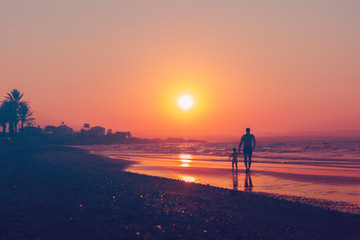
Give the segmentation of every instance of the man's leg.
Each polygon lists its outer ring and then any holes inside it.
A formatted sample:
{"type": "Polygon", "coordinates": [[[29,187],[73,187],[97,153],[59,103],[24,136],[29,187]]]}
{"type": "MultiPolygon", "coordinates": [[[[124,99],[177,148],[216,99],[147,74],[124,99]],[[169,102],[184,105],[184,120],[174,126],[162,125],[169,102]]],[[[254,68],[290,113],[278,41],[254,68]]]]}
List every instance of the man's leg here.
{"type": "Polygon", "coordinates": [[[247,155],[248,154],[244,153],[244,161],[246,169],[248,169],[247,164],[247,155]]]}
{"type": "Polygon", "coordinates": [[[250,170],[252,159],[252,153],[249,153],[249,170],[250,170]]]}

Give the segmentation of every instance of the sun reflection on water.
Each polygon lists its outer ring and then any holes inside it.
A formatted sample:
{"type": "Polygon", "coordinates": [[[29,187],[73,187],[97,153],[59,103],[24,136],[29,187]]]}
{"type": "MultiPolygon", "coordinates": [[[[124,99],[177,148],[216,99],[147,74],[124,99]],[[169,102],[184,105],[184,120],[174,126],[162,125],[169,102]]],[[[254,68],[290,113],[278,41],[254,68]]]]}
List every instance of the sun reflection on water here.
{"type": "Polygon", "coordinates": [[[186,163],[190,163],[192,161],[188,159],[182,159],[179,161],[186,163]]]}
{"type": "Polygon", "coordinates": [[[180,154],[180,158],[183,159],[191,159],[192,158],[191,155],[187,154],[180,154]]]}
{"type": "Polygon", "coordinates": [[[185,154],[180,154],[179,158],[181,159],[178,159],[182,162],[181,167],[189,167],[189,164],[188,163],[192,162],[191,157],[192,159],[191,155],[185,154]]]}
{"type": "Polygon", "coordinates": [[[194,177],[186,176],[182,176],[181,179],[186,182],[195,182],[196,179],[194,177]]]}

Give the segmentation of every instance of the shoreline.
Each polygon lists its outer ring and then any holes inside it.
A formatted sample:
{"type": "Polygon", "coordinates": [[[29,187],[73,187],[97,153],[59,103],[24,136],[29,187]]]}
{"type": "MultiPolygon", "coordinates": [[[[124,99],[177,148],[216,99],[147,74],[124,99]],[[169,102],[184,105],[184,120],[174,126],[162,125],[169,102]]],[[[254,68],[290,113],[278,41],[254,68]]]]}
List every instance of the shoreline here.
{"type": "MultiPolygon", "coordinates": [[[[360,215],[360,207],[358,204],[346,201],[339,201],[328,199],[323,198],[307,197],[288,194],[278,193],[274,193],[262,191],[252,191],[252,193],[278,199],[310,205],[316,207],[348,213],[360,215]]],[[[217,186],[210,184],[204,184],[199,182],[195,182],[192,184],[198,184],[204,186],[209,186],[230,191],[247,192],[243,190],[234,190],[229,187],[225,187],[217,186]]],[[[186,181],[176,178],[164,177],[147,174],[139,173],[133,173],[135,174],[158,178],[163,179],[167,179],[177,181],[184,182],[186,181]]],[[[132,173],[134,172],[128,171],[125,167],[124,171],[132,173]]],[[[227,171],[230,172],[231,170],[227,171]]]]}
{"type": "Polygon", "coordinates": [[[204,239],[241,239],[353,239],[360,234],[360,215],[330,210],[298,202],[294,202],[264,194],[243,192],[176,180],[137,174],[123,171],[130,162],[115,160],[99,155],[95,155],[77,148],[62,146],[41,146],[39,147],[16,147],[8,149],[0,148],[0,157],[1,187],[5,190],[0,193],[0,200],[5,203],[1,217],[0,236],[6,239],[106,239],[114,237],[130,239],[204,239]]]}
{"type": "Polygon", "coordinates": [[[231,163],[227,161],[218,161],[214,163],[210,160],[205,160],[204,156],[190,155],[183,155],[191,159],[182,159],[182,154],[167,157],[165,154],[157,157],[157,154],[138,153],[136,147],[132,153],[130,149],[118,150],[122,147],[110,148],[97,148],[85,147],[84,149],[90,150],[94,153],[116,159],[124,159],[137,162],[130,166],[125,170],[130,172],[173,179],[177,179],[194,182],[206,185],[210,185],[222,188],[267,193],[274,195],[281,195],[294,196],[301,198],[317,199],[326,202],[333,201],[336,210],[359,213],[360,194],[359,190],[360,178],[357,171],[350,172],[342,169],[332,168],[316,168],[296,164],[290,167],[277,163],[260,164],[254,161],[254,167],[250,174],[245,174],[241,165],[238,172],[234,173],[231,169],[231,163]],[[245,186],[248,179],[253,183],[254,187],[249,189],[245,186]],[[344,207],[339,208],[338,205],[344,207]]]}

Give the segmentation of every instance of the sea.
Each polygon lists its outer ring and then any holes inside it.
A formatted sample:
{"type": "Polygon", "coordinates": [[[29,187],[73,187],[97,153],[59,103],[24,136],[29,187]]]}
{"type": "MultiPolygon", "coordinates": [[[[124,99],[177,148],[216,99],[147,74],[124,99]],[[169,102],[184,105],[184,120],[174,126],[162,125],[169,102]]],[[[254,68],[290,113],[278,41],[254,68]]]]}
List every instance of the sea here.
{"type": "Polygon", "coordinates": [[[345,140],[341,139],[323,140],[259,140],[253,153],[253,158],[250,172],[246,173],[242,155],[239,155],[238,170],[233,172],[229,158],[233,148],[238,148],[239,142],[181,142],[177,143],[171,142],[136,144],[92,145],[79,147],[89,150],[94,153],[104,155],[116,159],[130,160],[134,162],[125,170],[130,172],[181,180],[187,182],[192,182],[240,191],[265,193],[303,198],[320,199],[353,204],[360,207],[360,139],[345,140]]]}

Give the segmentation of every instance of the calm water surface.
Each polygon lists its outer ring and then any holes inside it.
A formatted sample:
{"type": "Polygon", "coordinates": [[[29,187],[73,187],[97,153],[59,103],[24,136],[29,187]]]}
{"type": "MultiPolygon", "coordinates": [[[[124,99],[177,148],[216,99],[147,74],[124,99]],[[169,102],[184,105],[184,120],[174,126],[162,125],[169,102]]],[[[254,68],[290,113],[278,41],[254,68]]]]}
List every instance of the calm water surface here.
{"type": "Polygon", "coordinates": [[[360,205],[360,141],[334,141],[315,141],[259,142],[253,154],[253,161],[251,173],[246,174],[241,155],[238,165],[238,172],[231,171],[231,162],[227,159],[233,147],[237,147],[239,143],[172,143],[140,144],[94,145],[81,147],[109,157],[135,161],[133,165],[129,166],[126,170],[131,172],[183,180],[189,182],[194,182],[243,191],[263,192],[333,200],[334,201],[344,201],[360,205]]]}

